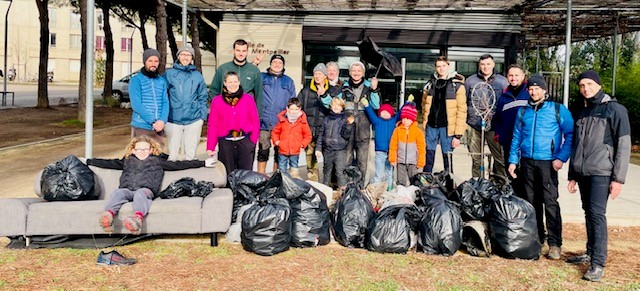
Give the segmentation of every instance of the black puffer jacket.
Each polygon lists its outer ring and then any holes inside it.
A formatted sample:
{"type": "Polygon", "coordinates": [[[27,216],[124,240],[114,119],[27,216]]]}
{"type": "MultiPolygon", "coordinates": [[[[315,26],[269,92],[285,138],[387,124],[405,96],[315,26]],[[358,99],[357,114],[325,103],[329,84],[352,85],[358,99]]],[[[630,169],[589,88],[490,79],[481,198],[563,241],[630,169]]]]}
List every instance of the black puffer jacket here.
{"type": "Polygon", "coordinates": [[[316,148],[317,151],[337,151],[346,149],[349,139],[353,132],[354,124],[347,124],[347,116],[343,113],[338,114],[331,112],[328,116],[324,118],[322,125],[319,129],[316,148]]]}
{"type": "Polygon", "coordinates": [[[334,97],[340,94],[341,90],[339,87],[327,85],[327,90],[324,95],[318,96],[317,90],[313,78],[310,83],[303,88],[299,93],[297,97],[302,102],[302,109],[307,116],[307,120],[311,129],[313,137],[317,137],[319,129],[322,125],[323,120],[325,116],[329,115],[330,110],[323,105],[321,98],[334,97]]]}
{"type": "Polygon", "coordinates": [[[172,162],[158,156],[152,155],[143,160],[139,160],[134,154],[127,158],[119,159],[87,159],[86,163],[97,167],[111,169],[122,170],[120,181],[119,188],[124,188],[132,190],[137,190],[141,188],[148,188],[153,192],[155,198],[159,193],[164,174],[164,170],[181,170],[191,168],[198,168],[204,166],[204,161],[195,160],[189,161],[178,161],[172,162]]]}

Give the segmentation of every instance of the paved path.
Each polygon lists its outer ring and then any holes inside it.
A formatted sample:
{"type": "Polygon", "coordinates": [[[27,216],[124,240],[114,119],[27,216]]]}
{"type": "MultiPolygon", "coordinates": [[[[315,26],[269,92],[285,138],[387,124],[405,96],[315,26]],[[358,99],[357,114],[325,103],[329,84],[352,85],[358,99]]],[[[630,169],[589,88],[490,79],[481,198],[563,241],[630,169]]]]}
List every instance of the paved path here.
{"type": "MultiPolygon", "coordinates": [[[[71,154],[80,156],[84,154],[84,136],[77,137],[42,143],[26,147],[20,147],[9,150],[0,150],[0,198],[9,197],[34,197],[33,188],[35,174],[47,164],[53,162],[71,154]]],[[[640,166],[630,164],[626,183],[623,187],[621,195],[615,200],[610,200],[608,206],[608,220],[610,225],[627,226],[640,226],[640,166]]],[[[94,133],[94,153],[95,157],[110,158],[121,157],[129,135],[129,128],[125,126],[107,131],[101,131],[94,133]]],[[[559,180],[560,202],[563,222],[584,223],[584,218],[579,194],[569,194],[566,188],[567,184],[567,165],[560,171],[559,180]]],[[[454,151],[453,166],[456,181],[461,182],[471,177],[471,160],[465,147],[463,146],[454,151]]],[[[201,142],[198,151],[198,158],[203,159],[207,157],[204,148],[205,143],[201,142]]],[[[441,171],[441,156],[437,153],[435,171],[441,171]]],[[[374,168],[372,162],[369,168],[374,168]]],[[[268,169],[272,168],[270,162],[268,169]]],[[[303,158],[300,164],[304,164],[303,158]]]]}

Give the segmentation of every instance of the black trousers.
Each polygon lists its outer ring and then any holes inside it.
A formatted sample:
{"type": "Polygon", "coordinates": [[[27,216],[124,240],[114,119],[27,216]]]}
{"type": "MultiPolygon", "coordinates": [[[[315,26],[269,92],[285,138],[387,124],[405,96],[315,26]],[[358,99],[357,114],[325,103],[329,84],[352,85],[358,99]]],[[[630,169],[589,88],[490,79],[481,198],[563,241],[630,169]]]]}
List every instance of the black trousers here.
{"type": "Polygon", "coordinates": [[[544,161],[521,158],[521,172],[524,179],[525,189],[527,201],[533,205],[536,210],[536,216],[538,227],[538,232],[541,244],[545,238],[545,224],[543,223],[546,219],[546,228],[548,232],[547,241],[550,246],[556,246],[560,247],[562,244],[562,222],[560,208],[558,201],[558,174],[553,168],[552,161],[544,161]],[[541,215],[544,210],[544,217],[541,215]]]}
{"type": "Polygon", "coordinates": [[[219,149],[218,158],[224,165],[228,174],[237,169],[241,169],[252,170],[253,168],[254,157],[256,145],[252,142],[248,136],[243,139],[238,141],[230,141],[223,138],[218,138],[219,149]]]}
{"type": "Polygon", "coordinates": [[[323,179],[322,183],[326,185],[330,183],[332,175],[334,171],[338,181],[338,185],[341,187],[346,185],[347,181],[346,175],[344,173],[346,166],[346,156],[347,154],[345,150],[339,150],[337,151],[323,151],[324,160],[323,175],[323,179]]]}
{"type": "Polygon", "coordinates": [[[582,176],[576,178],[580,191],[582,203],[582,207],[585,213],[585,218],[587,234],[587,254],[591,256],[591,265],[605,266],[607,255],[607,250],[608,238],[607,227],[606,210],[609,194],[609,188],[611,180],[609,176],[582,176]]]}

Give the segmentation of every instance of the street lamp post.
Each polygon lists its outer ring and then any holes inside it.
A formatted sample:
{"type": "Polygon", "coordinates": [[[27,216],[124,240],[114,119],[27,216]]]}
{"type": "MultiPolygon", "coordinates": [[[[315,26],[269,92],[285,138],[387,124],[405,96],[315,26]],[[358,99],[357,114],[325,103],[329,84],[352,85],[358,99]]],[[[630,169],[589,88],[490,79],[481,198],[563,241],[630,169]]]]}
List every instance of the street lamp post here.
{"type": "Polygon", "coordinates": [[[9,0],[9,5],[6,13],[5,20],[4,41],[4,66],[3,83],[2,102],[2,106],[6,106],[7,100],[6,101],[7,95],[7,57],[8,35],[8,17],[10,9],[12,5],[13,0],[9,0]]]}
{"type": "Polygon", "coordinates": [[[133,25],[129,24],[127,24],[126,27],[128,27],[132,29],[131,35],[130,37],[127,45],[129,46],[129,75],[133,74],[132,73],[132,62],[133,48],[132,50],[133,44],[133,36],[135,32],[135,28],[133,25]]]}

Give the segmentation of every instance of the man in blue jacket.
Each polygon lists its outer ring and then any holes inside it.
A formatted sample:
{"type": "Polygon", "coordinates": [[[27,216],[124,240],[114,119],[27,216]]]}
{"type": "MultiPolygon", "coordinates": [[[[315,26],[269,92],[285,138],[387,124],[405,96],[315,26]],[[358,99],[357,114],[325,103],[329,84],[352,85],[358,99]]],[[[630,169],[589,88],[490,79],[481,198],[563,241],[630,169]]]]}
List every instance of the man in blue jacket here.
{"type": "MultiPolygon", "coordinates": [[[[271,132],[278,121],[278,114],[285,110],[289,99],[296,97],[294,82],[289,76],[285,75],[285,60],[283,56],[275,53],[271,58],[270,66],[266,71],[261,73],[262,83],[262,105],[259,109],[260,121],[260,136],[258,146],[258,173],[266,173],[266,167],[269,157],[271,142],[271,132]]],[[[274,169],[277,169],[277,159],[274,159],[274,169]]],[[[277,158],[277,150],[274,150],[275,156],[277,158]]]]}
{"type": "Polygon", "coordinates": [[[131,124],[133,137],[144,135],[150,136],[164,146],[164,133],[165,125],[168,121],[169,109],[169,105],[167,93],[167,84],[165,78],[159,75],[158,70],[160,53],[157,50],[149,48],[143,52],[143,60],[144,66],[139,73],[132,77],[129,86],[129,90],[131,105],[133,111],[131,124]]]}
{"type": "MultiPolygon", "coordinates": [[[[528,81],[528,89],[530,96],[527,106],[521,108],[516,118],[511,147],[510,151],[508,173],[516,179],[515,169],[519,162],[525,184],[526,200],[537,208],[544,206],[547,229],[549,233],[547,239],[549,247],[548,259],[560,260],[562,240],[562,223],[560,209],[558,201],[558,176],[557,172],[570,157],[573,132],[573,118],[566,107],[549,99],[547,93],[547,88],[544,78],[538,74],[533,74],[528,81]],[[541,191],[534,191],[536,185],[542,185],[541,191]],[[544,203],[533,203],[538,199],[544,203]]],[[[544,244],[545,234],[545,229],[542,223],[543,217],[537,216],[539,241],[544,244]]],[[[536,213],[542,213],[542,209],[537,209],[536,213]]]]}
{"type": "Polygon", "coordinates": [[[207,103],[208,97],[207,88],[203,76],[192,63],[194,55],[193,47],[185,46],[178,51],[178,58],[171,69],[167,70],[164,75],[168,83],[170,111],[165,130],[167,137],[169,160],[171,161],[180,160],[180,149],[182,148],[184,160],[191,160],[195,159],[197,147],[201,136],[202,126],[208,115],[208,108],[207,103]]]}

